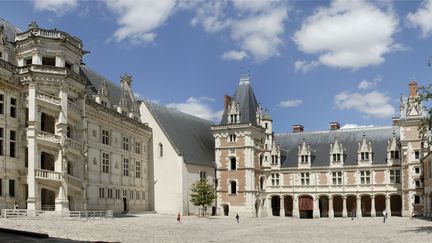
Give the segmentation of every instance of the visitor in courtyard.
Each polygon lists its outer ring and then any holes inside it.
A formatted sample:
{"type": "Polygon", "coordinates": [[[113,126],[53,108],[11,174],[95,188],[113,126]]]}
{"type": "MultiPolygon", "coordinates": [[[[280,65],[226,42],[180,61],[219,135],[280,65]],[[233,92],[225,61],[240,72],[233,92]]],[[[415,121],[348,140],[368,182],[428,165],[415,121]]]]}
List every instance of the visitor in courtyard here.
{"type": "Polygon", "coordinates": [[[14,207],[14,209],[18,209],[19,207],[19,206],[18,202],[15,202],[14,207]]]}
{"type": "Polygon", "coordinates": [[[351,217],[353,221],[355,217],[355,211],[354,209],[351,213],[351,217]]]}
{"type": "Polygon", "coordinates": [[[177,216],[177,221],[179,224],[181,219],[180,218],[180,213],[178,213],[177,216]]]}
{"type": "Polygon", "coordinates": [[[237,214],[235,218],[236,218],[238,224],[239,222],[239,215],[237,214]]]}
{"type": "Polygon", "coordinates": [[[383,223],[387,222],[386,221],[387,216],[387,212],[385,211],[383,211],[383,223]]]}

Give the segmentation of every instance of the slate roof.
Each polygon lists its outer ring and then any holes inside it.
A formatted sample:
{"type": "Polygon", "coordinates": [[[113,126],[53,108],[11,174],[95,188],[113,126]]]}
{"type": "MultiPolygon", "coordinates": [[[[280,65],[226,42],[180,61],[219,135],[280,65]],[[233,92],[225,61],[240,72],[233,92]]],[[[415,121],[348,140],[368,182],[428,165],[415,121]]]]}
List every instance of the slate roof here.
{"type": "Polygon", "coordinates": [[[280,144],[282,167],[298,167],[298,147],[302,142],[303,138],[309,144],[312,151],[312,162],[311,166],[330,166],[330,143],[334,143],[335,137],[337,136],[344,149],[344,165],[357,165],[357,160],[358,142],[362,141],[364,134],[367,141],[371,143],[373,154],[373,160],[372,164],[385,164],[387,155],[387,141],[393,137],[393,133],[395,133],[396,138],[399,139],[399,128],[395,126],[391,127],[377,127],[365,128],[347,129],[312,132],[308,132],[281,134],[276,134],[276,143],[280,144]]]}
{"type": "Polygon", "coordinates": [[[14,42],[16,34],[23,32],[16,27],[7,21],[1,18],[0,19],[0,26],[4,25],[3,26],[4,28],[4,32],[6,39],[6,41],[10,42],[14,42]]]}
{"type": "MultiPolygon", "coordinates": [[[[252,123],[253,125],[257,125],[256,120],[256,114],[258,103],[251,85],[249,81],[249,77],[242,77],[238,87],[233,97],[239,103],[240,107],[240,123],[252,123]],[[248,81],[241,80],[246,79],[248,81]]],[[[227,110],[225,110],[220,123],[222,125],[228,123],[227,118],[227,110]]]]}
{"type": "Polygon", "coordinates": [[[189,164],[209,166],[214,166],[215,157],[214,148],[215,147],[214,140],[211,130],[212,122],[172,109],[165,107],[147,101],[143,101],[178,154],[182,155],[185,163],[189,164]]]}

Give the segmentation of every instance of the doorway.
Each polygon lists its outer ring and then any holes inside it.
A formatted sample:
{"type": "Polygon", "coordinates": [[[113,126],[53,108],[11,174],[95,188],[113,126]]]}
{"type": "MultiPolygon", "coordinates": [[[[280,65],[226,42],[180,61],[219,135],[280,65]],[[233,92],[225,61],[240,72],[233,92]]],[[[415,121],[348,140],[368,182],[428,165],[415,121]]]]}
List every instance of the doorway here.
{"type": "Polygon", "coordinates": [[[127,198],[124,197],[123,200],[123,210],[125,214],[128,210],[127,205],[127,198]]]}

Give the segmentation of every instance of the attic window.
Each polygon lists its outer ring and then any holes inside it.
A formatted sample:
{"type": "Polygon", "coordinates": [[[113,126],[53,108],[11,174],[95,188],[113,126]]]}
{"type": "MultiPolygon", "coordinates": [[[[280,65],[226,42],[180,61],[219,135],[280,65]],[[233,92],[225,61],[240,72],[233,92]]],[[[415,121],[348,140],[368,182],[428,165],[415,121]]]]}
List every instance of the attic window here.
{"type": "Polygon", "coordinates": [[[399,159],[399,151],[395,150],[396,151],[390,151],[390,158],[393,159],[399,159]]]}
{"type": "Polygon", "coordinates": [[[303,163],[307,163],[309,159],[307,158],[310,156],[306,155],[301,155],[301,162],[303,163]]]}
{"type": "Polygon", "coordinates": [[[333,156],[333,161],[336,162],[340,162],[341,160],[341,154],[339,153],[334,153],[333,156]]]}
{"type": "Polygon", "coordinates": [[[42,57],[42,65],[51,66],[55,66],[55,57],[42,57]]]}
{"type": "Polygon", "coordinates": [[[361,160],[369,160],[369,153],[367,152],[361,152],[361,160]]]}

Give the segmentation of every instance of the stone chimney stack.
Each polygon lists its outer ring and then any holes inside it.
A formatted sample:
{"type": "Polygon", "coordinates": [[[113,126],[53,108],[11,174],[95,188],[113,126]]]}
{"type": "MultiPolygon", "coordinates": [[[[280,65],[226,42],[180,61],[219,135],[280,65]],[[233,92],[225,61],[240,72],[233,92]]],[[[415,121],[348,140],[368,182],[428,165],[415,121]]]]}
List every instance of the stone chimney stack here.
{"type": "Polygon", "coordinates": [[[295,124],[296,125],[292,125],[292,133],[300,133],[304,131],[304,129],[303,125],[295,124]]]}
{"type": "Polygon", "coordinates": [[[226,110],[231,103],[232,99],[230,96],[226,95],[224,97],[224,110],[226,110]]]}
{"type": "Polygon", "coordinates": [[[410,97],[414,97],[417,96],[417,81],[416,83],[413,79],[409,84],[409,95],[410,97]]]}
{"type": "Polygon", "coordinates": [[[339,130],[340,128],[340,124],[337,122],[331,122],[330,125],[330,130],[339,130]]]}

